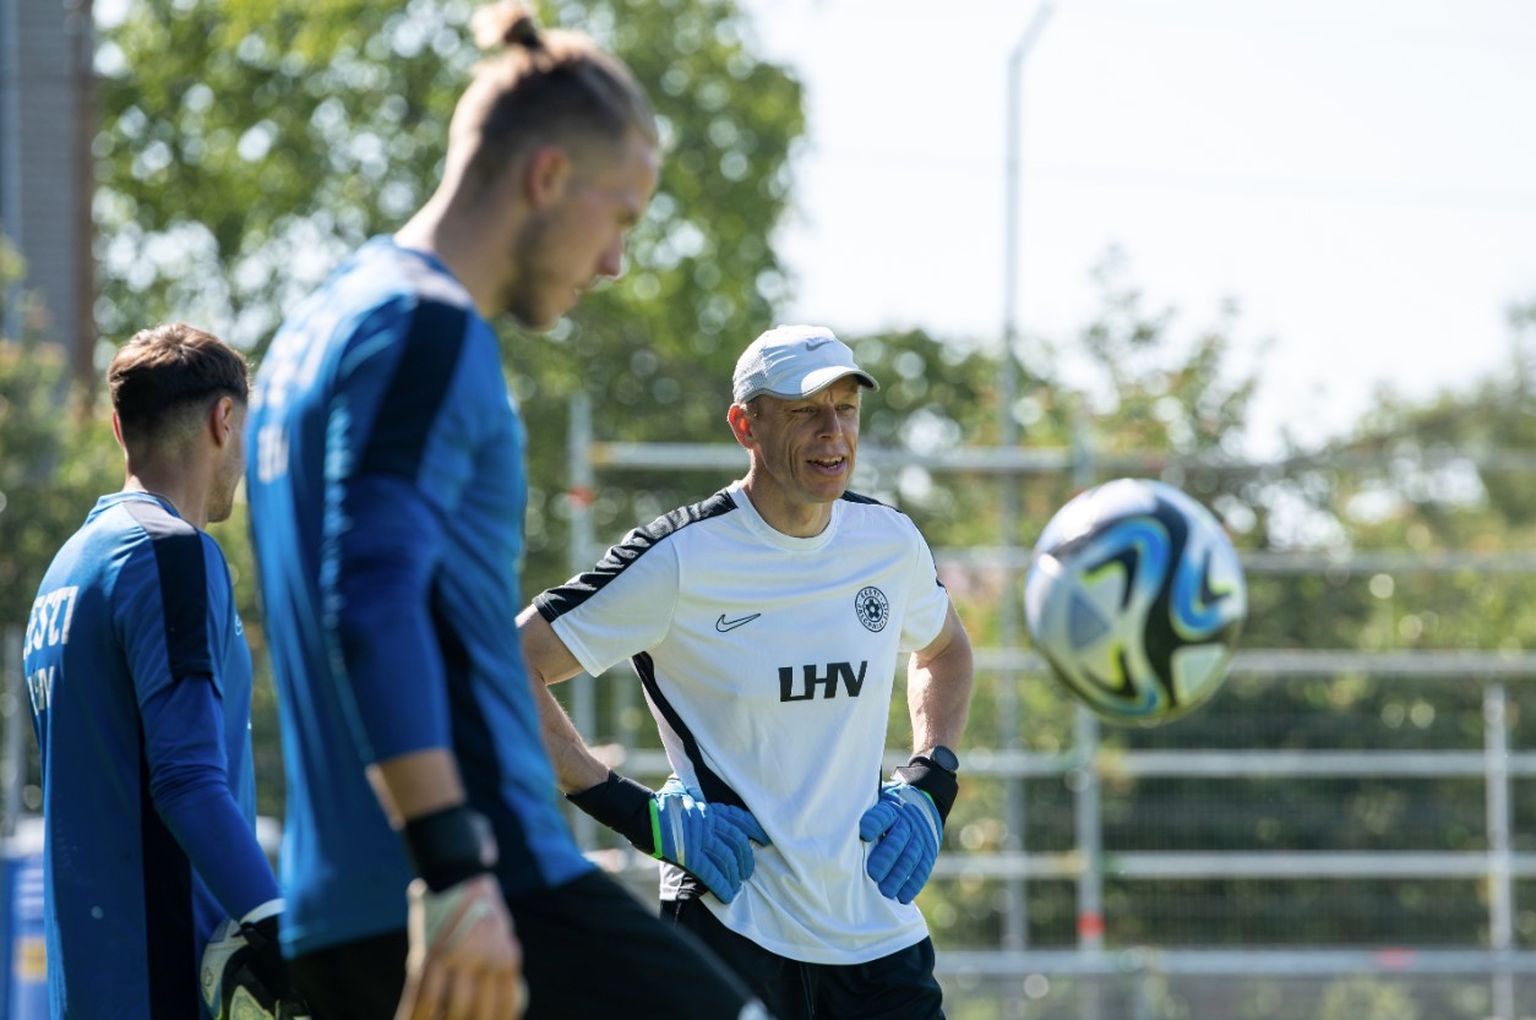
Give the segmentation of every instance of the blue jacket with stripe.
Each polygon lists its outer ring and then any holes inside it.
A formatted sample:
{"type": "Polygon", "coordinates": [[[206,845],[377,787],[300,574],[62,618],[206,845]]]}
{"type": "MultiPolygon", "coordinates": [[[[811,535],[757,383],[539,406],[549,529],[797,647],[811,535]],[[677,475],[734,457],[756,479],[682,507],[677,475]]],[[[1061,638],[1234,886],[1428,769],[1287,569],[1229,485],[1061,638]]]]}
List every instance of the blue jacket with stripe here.
{"type": "Polygon", "coordinates": [[[250,738],[251,660],[233,602],[230,573],[215,541],[180,517],[171,503],[147,492],[124,492],[102,497],[79,530],[59,551],[41,583],[24,638],[24,668],[42,760],[45,834],[45,932],[51,1016],[199,1017],[198,960],[209,933],[224,916],[238,917],[278,895],[276,883],[253,833],[255,801],[250,738]]]}
{"type": "Polygon", "coordinates": [[[409,870],[399,837],[392,831],[365,778],[365,765],[425,749],[448,748],[456,755],[472,806],[489,818],[500,850],[499,880],[512,897],[560,885],[590,870],[557,809],[553,772],[543,747],[514,622],[521,603],[519,575],[526,490],[522,424],[505,386],[496,338],[460,284],[437,259],[379,237],[358,250],[283,325],[260,369],[248,423],[248,490],[267,636],[279,690],[288,786],[282,872],[289,905],[283,938],[287,954],[298,955],[404,927],[409,870]]]}

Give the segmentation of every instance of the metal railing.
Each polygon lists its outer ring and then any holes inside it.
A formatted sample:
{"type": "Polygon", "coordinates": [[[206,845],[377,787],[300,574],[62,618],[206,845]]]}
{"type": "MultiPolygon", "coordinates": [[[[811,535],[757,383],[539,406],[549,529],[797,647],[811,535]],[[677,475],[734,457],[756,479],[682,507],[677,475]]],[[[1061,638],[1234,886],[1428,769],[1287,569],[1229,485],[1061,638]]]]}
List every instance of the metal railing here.
{"type": "MultiPolygon", "coordinates": [[[[1009,883],[1008,912],[1026,911],[1025,882],[1062,878],[1078,884],[1077,949],[1025,949],[1023,916],[1005,917],[1003,949],[946,950],[939,965],[945,974],[995,980],[1041,975],[1286,975],[1432,973],[1483,975],[1488,981],[1491,1017],[1514,1020],[1516,976],[1536,973],[1536,953],[1514,948],[1514,880],[1536,877],[1536,854],[1514,852],[1511,838],[1510,783],[1536,774],[1536,752],[1509,752],[1506,685],[1536,677],[1536,653],[1485,651],[1365,651],[1302,649],[1245,649],[1234,658],[1232,676],[1286,680],[1335,677],[1473,678],[1483,687],[1483,750],[1107,750],[1101,746],[1098,720],[1080,706],[1075,713],[1071,747],[1046,753],[1005,746],[965,749],[966,774],[999,779],[1006,787],[1004,804],[1023,804],[1025,779],[1073,775],[1074,846],[1069,852],[1043,853],[1017,849],[989,853],[956,851],[941,855],[935,873],[940,878],[993,878],[1009,883]],[[1127,777],[1477,778],[1485,786],[1486,851],[1104,851],[1100,797],[1103,780],[1127,777]],[[1483,880],[1488,907],[1487,948],[1273,948],[1232,950],[1105,948],[1102,910],[1105,880],[1304,878],[1458,878],[1483,880]]],[[[1180,458],[1159,454],[1098,455],[1081,434],[1071,449],[974,448],[925,453],[866,447],[860,452],[860,469],[881,472],[904,467],[1014,477],[1035,474],[1069,474],[1082,486],[1095,472],[1171,475],[1198,468],[1272,478],[1300,470],[1342,465],[1339,459],[1303,456],[1272,463],[1224,457],[1180,458]]],[[[1536,554],[1375,550],[1336,552],[1250,552],[1243,555],[1245,570],[1254,575],[1417,573],[1536,574],[1536,554]]],[[[598,471],[678,469],[741,472],[747,464],[743,450],[727,444],[595,442],[588,403],[574,402],[570,450],[573,489],[590,497],[598,471]]],[[[1001,570],[1012,584],[1029,565],[1029,549],[1006,543],[987,547],[934,549],[940,565],[1001,570]]],[[[976,648],[977,674],[993,674],[1003,686],[1045,673],[1042,658],[1023,647],[976,648]]],[[[1522,452],[1435,451],[1417,454],[1432,466],[1463,462],[1485,471],[1536,471],[1536,456],[1522,452]]],[[[573,499],[571,568],[584,569],[599,556],[588,499],[573,499]]],[[[641,774],[664,775],[669,767],[660,751],[631,751],[627,767],[641,774]]],[[[578,727],[593,733],[595,704],[588,681],[574,703],[578,727]]],[[[1085,1018],[1105,1015],[1095,992],[1078,1012],[1085,1018]]],[[[1018,733],[1016,716],[997,720],[997,731],[1018,733]]],[[[889,764],[905,761],[905,752],[891,750],[889,764]]]]}

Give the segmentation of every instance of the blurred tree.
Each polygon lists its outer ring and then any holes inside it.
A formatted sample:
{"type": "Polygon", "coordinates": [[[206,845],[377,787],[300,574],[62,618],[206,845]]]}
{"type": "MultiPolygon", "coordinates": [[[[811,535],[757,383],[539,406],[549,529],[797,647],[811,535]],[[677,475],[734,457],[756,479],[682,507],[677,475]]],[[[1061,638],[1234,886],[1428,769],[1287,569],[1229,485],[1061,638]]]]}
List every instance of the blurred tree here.
{"type": "Polygon", "coordinates": [[[1324,993],[1317,1020],[1418,1020],[1421,1014],[1410,990],[1388,980],[1365,977],[1356,977],[1339,980],[1324,993]]]}
{"type": "MultiPolygon", "coordinates": [[[[1261,548],[1303,547],[1338,552],[1389,550],[1420,554],[1529,550],[1536,538],[1531,472],[1536,446],[1528,367],[1532,308],[1520,305],[1511,314],[1515,353],[1507,369],[1466,389],[1411,401],[1385,391],[1357,427],[1319,450],[1293,453],[1261,473],[1219,472],[1226,494],[1211,499],[1249,521],[1249,540],[1261,548]]],[[[1485,794],[1481,778],[1134,779],[1112,777],[1106,785],[1105,840],[1109,849],[1227,849],[1481,852],[1488,848],[1485,794]]],[[[1126,882],[1110,889],[1111,937],[1118,941],[1253,943],[1285,939],[1356,944],[1380,940],[1478,944],[1487,939],[1487,892],[1474,881],[1184,881],[1175,886],[1126,882]]],[[[1249,647],[1364,650],[1529,649],[1536,645],[1536,576],[1518,571],[1420,571],[1410,566],[1403,571],[1331,569],[1300,576],[1252,575],[1246,643],[1249,647]]],[[[1480,751],[1485,742],[1484,685],[1476,678],[1344,675],[1284,682],[1234,679],[1208,708],[1174,725],[1147,731],[1106,731],[1106,745],[1116,748],[1271,748],[1294,750],[1480,751]]],[[[1510,746],[1530,747],[1536,694],[1529,683],[1508,683],[1510,746]]],[[[1512,787],[1515,818],[1536,812],[1536,789],[1518,781],[1512,787]]],[[[1536,937],[1536,912],[1518,898],[1515,928],[1526,943],[1536,937]]],[[[1046,790],[1059,819],[1069,808],[1068,794],[1046,790]]],[[[1512,837],[1521,850],[1536,845],[1519,826],[1512,837]]]]}
{"type": "MultiPolygon", "coordinates": [[[[431,193],[440,167],[449,115],[478,54],[464,31],[472,3],[381,5],[353,0],[142,0],[102,35],[103,129],[98,139],[103,331],[111,336],[171,314],[201,322],[260,354],[287,306],[315,285],[341,255],[370,235],[397,226],[431,193]]],[[[786,71],[753,55],[747,26],[732,0],[587,0],[544,5],[550,22],[584,28],[625,57],[654,98],[667,151],[660,189],[630,245],[631,273],[587,300],[579,311],[546,338],[503,329],[512,382],[530,423],[529,571],[535,583],[551,583],[566,570],[562,533],[566,401],[578,389],[593,394],[603,435],[653,439],[715,435],[735,354],[765,324],[789,285],[769,240],[789,197],[789,149],[804,127],[799,85],[786,71]]],[[[597,507],[604,532],[634,523],[628,500],[608,496],[597,507]]],[[[666,478],[658,478],[657,506],[666,502],[666,478]]]]}
{"type": "MultiPolygon", "coordinates": [[[[62,542],[79,527],[98,496],[122,485],[122,457],[112,438],[109,418],[83,392],[72,390],[63,349],[28,330],[22,337],[0,337],[0,514],[0,625],[24,625],[45,569],[62,542]]],[[[24,265],[9,243],[0,235],[0,294],[24,296],[24,265]]],[[[0,304],[0,323],[6,319],[0,304]]]]}
{"type": "MultiPolygon", "coordinates": [[[[1066,346],[1030,339],[1020,399],[1012,410],[1030,447],[1064,449],[1082,440],[1096,453],[1151,452],[1164,455],[1168,478],[1220,511],[1252,513],[1236,479],[1222,472],[1182,469],[1181,460],[1240,450],[1258,373],[1233,364],[1240,319],[1229,302],[1210,324],[1189,329],[1171,309],[1154,307],[1132,281],[1129,260],[1112,249],[1095,269],[1099,311],[1066,346]]],[[[1051,515],[1081,486],[1067,471],[1012,479],[946,474],[937,486],[937,505],[962,512],[925,514],[922,500],[910,501],[933,545],[997,544],[997,487],[1022,486],[1019,543],[1030,545],[1051,515]]],[[[996,942],[1002,930],[1000,883],[972,878],[924,891],[922,902],[935,933],[947,944],[983,945],[996,942]]],[[[1019,684],[1022,746],[1051,753],[1068,749],[1075,703],[1056,684],[1043,677],[1025,677],[1019,684]]],[[[977,646],[996,645],[996,609],[1001,600],[1018,600],[1018,580],[994,565],[983,564],[945,577],[977,646]]],[[[1062,853],[1073,846],[1072,775],[1027,781],[1025,833],[1029,850],[1062,853]]],[[[952,847],[998,852],[1007,838],[1002,783],[972,780],[951,817],[946,838],[952,847]]],[[[1031,882],[1030,943],[1058,945],[1076,940],[1075,888],[1064,881],[1031,882]]],[[[975,405],[952,408],[967,443],[996,442],[998,410],[988,374],[996,361],[978,357],[983,383],[973,394],[950,393],[975,405]]],[[[1177,800],[1106,796],[1107,847],[1123,846],[1119,824],[1135,833],[1171,827],[1157,815],[1177,800]],[[1149,817],[1127,818],[1125,812],[1144,806],[1149,817]]],[[[999,731],[998,683],[983,672],[974,695],[968,741],[977,747],[1002,747],[1010,735],[999,731]]],[[[1114,942],[1161,940],[1154,927],[1135,923],[1151,914],[1147,887],[1110,890],[1112,921],[1129,918],[1136,927],[1110,930],[1114,942]]],[[[910,729],[900,700],[891,715],[891,746],[901,747],[910,729]]],[[[1143,734],[1110,730],[1104,737],[1107,748],[1142,743],[1143,734]]],[[[1178,790],[1195,807],[1210,803],[1204,790],[1178,790]]],[[[1169,742],[1191,744],[1190,725],[1205,717],[1199,712],[1169,742]]],[[[1101,467],[1090,471],[1093,481],[1109,480],[1101,467]]],[[[1247,542],[1263,539],[1250,528],[1247,542]]]]}
{"type": "MultiPolygon", "coordinates": [[[[66,352],[35,327],[44,317],[32,314],[34,306],[24,286],[25,264],[8,240],[0,234],[0,323],[11,321],[5,302],[23,302],[21,337],[0,336],[0,639],[14,627],[18,646],[44,573],[61,544],[80,526],[99,495],[121,487],[124,464],[103,406],[90,391],[70,382],[66,352]]],[[[22,807],[35,812],[42,803],[35,741],[28,734],[21,780],[22,807]]],[[[0,714],[29,711],[25,698],[0,707],[0,714]]],[[[4,748],[7,763],[12,749],[4,748]]]]}

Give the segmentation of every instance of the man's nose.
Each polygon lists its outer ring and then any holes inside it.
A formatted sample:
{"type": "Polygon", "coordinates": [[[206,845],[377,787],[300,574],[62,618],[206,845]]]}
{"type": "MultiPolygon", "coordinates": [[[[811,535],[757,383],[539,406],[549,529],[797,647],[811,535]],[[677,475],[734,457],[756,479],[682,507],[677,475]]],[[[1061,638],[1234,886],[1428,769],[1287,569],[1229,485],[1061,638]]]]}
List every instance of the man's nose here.
{"type": "Polygon", "coordinates": [[[604,277],[615,279],[622,275],[624,268],[624,242],[622,236],[614,241],[602,254],[598,266],[598,274],[604,277]]]}

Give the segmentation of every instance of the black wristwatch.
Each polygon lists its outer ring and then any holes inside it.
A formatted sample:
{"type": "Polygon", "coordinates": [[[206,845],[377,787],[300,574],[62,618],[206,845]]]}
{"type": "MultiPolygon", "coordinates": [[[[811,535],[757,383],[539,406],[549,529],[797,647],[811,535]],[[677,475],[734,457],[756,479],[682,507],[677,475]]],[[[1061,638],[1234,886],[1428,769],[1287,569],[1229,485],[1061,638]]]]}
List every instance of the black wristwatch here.
{"type": "Polygon", "coordinates": [[[959,760],[954,751],[943,745],[935,745],[913,757],[924,759],[941,769],[953,775],[958,773],[959,765],[959,760]]]}

